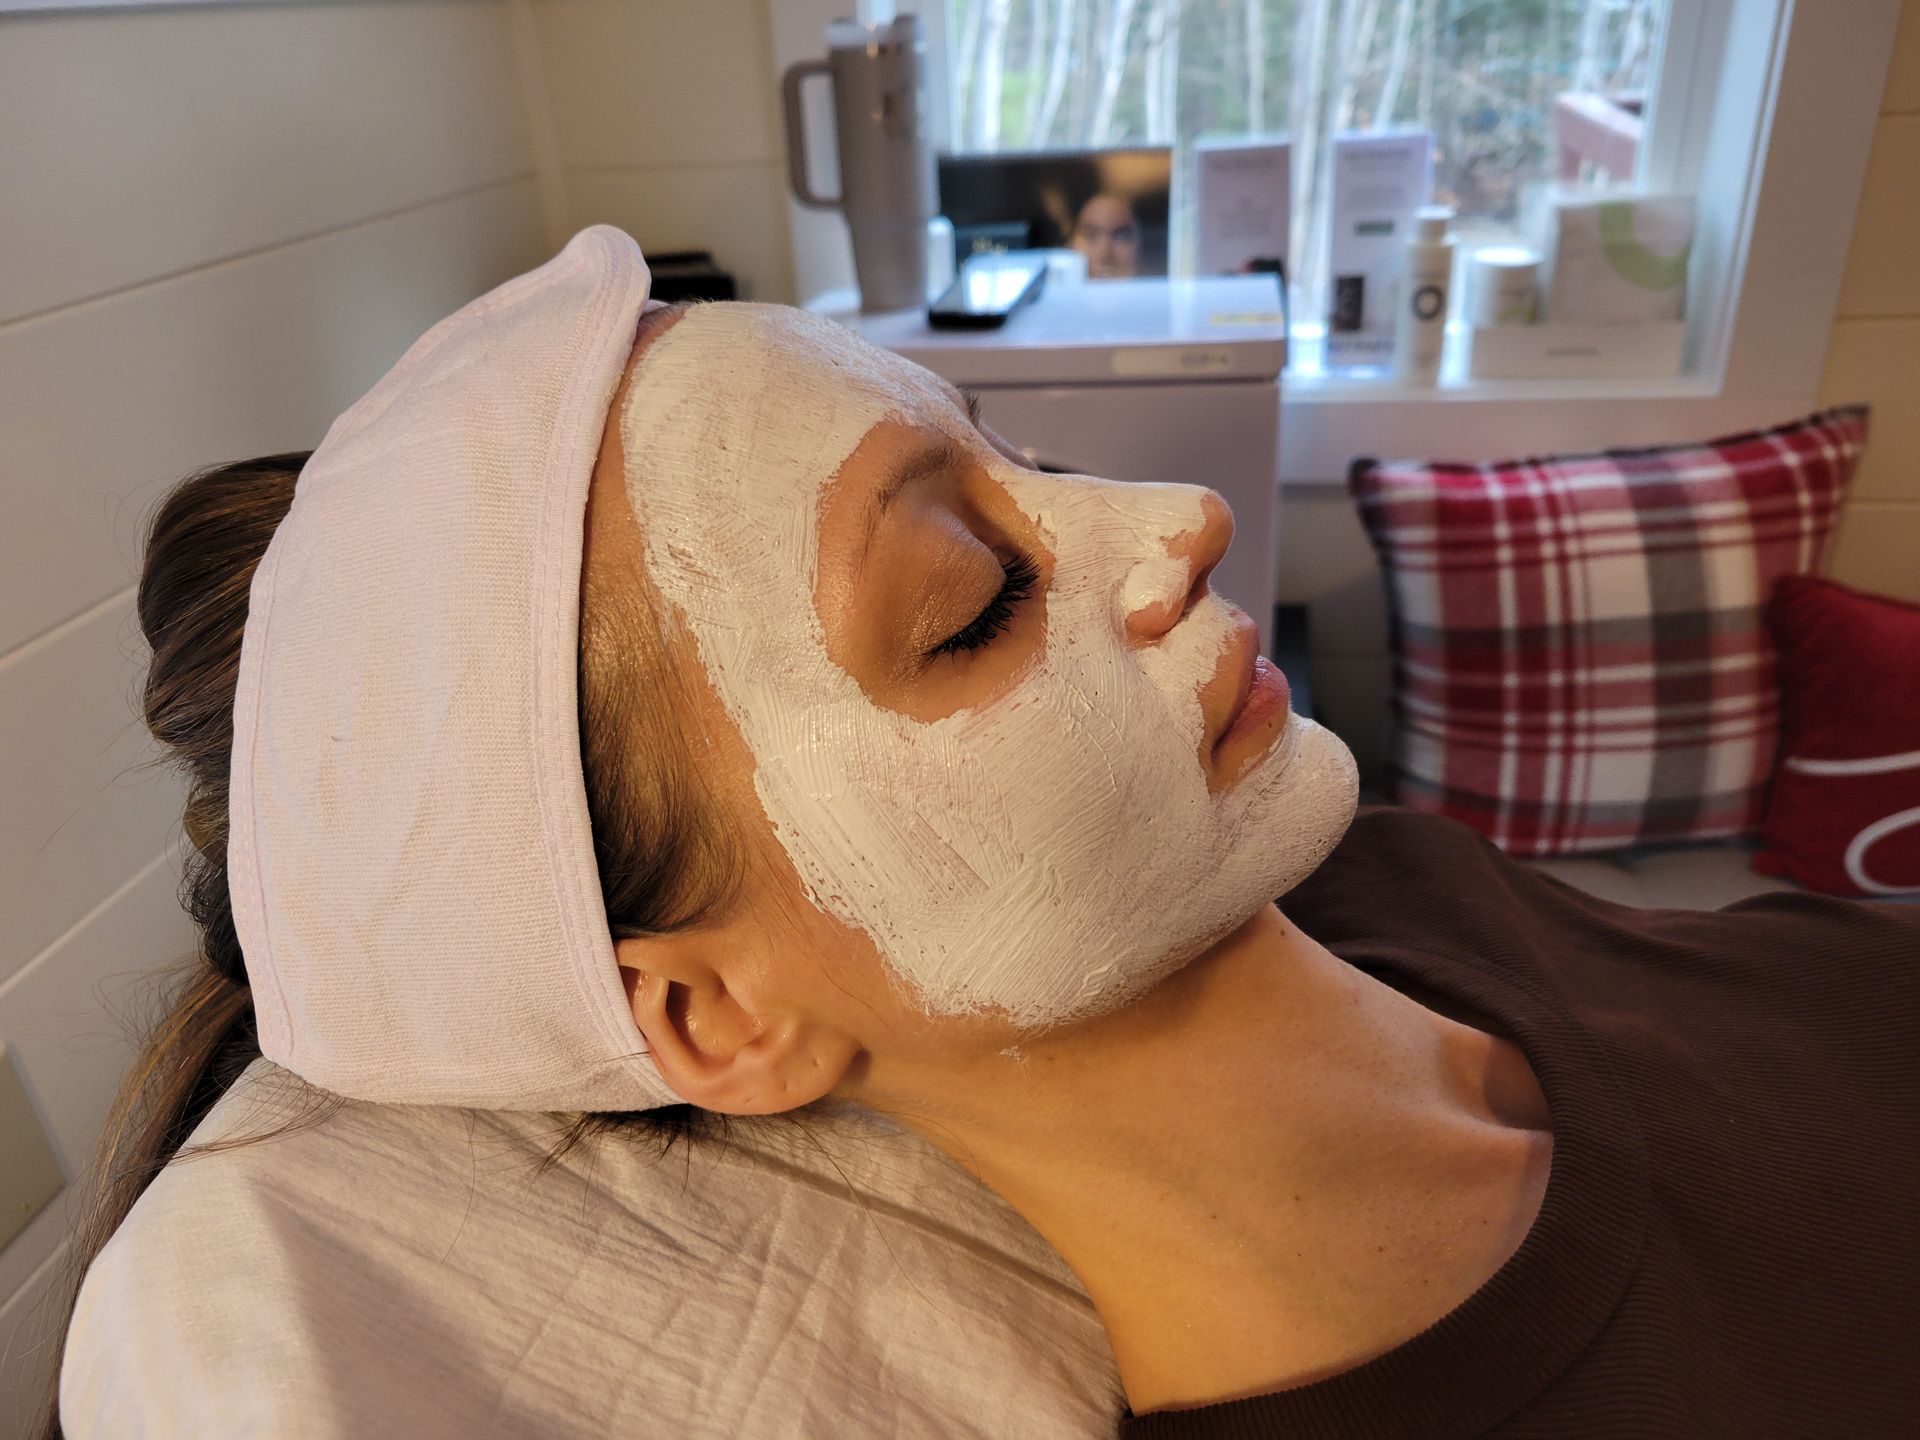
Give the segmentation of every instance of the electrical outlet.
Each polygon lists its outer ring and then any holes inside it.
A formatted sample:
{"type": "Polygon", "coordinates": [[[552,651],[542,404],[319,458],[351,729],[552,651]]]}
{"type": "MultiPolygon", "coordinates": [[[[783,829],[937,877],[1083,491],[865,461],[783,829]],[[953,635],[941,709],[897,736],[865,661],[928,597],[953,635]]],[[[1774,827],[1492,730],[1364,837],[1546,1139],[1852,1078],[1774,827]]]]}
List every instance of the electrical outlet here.
{"type": "Polygon", "coordinates": [[[32,1105],[8,1047],[0,1043],[0,1249],[4,1249],[61,1190],[65,1182],[56,1153],[32,1105]]]}

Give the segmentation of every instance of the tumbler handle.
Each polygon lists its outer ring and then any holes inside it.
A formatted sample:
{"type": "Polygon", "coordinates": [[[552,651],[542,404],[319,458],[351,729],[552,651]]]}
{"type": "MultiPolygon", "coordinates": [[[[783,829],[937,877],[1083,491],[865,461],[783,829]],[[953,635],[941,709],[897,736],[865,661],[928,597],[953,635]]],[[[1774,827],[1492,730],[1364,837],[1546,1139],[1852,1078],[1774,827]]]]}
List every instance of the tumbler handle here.
{"type": "Polygon", "coordinates": [[[825,197],[814,190],[808,175],[804,122],[801,101],[801,88],[805,80],[815,75],[823,76],[831,83],[831,70],[829,62],[818,59],[794,63],[784,71],[782,84],[789,179],[792,191],[800,203],[818,209],[842,209],[842,196],[825,197]]]}

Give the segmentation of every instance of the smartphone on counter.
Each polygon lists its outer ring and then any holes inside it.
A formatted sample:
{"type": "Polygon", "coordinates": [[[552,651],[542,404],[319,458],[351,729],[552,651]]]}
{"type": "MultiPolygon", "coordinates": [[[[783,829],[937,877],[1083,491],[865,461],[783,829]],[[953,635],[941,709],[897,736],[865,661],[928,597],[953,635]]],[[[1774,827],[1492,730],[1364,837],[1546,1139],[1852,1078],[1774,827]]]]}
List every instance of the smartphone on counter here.
{"type": "Polygon", "coordinates": [[[970,256],[954,282],[928,310],[929,325],[941,329],[982,329],[1000,327],[1014,310],[1036,298],[1044,286],[1047,270],[1046,256],[1016,251],[970,256]]]}

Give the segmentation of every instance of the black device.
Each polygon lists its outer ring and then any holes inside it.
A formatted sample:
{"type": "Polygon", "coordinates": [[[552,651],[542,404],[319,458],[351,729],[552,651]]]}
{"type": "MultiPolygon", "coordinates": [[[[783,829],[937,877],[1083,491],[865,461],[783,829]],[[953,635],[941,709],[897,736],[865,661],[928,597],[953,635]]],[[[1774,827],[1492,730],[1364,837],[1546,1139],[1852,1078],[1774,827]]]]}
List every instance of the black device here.
{"type": "Polygon", "coordinates": [[[1011,251],[974,256],[962,267],[958,278],[928,310],[929,325],[938,329],[985,329],[1000,327],[1014,310],[1038,296],[1044,285],[1047,269],[1046,256],[1028,252],[1011,251]]]}
{"type": "Polygon", "coordinates": [[[734,300],[738,294],[734,276],[718,267],[710,251],[690,250],[649,254],[646,258],[651,277],[649,297],[670,303],[685,300],[734,300]]]}

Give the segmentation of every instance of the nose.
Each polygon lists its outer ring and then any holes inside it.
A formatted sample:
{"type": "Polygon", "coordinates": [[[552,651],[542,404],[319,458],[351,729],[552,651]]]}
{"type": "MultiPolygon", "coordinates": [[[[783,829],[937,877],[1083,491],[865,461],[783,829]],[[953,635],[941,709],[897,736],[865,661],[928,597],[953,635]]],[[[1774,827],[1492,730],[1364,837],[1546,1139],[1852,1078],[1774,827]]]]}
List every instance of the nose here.
{"type": "Polygon", "coordinates": [[[1234,528],[1233,516],[1222,496],[1208,488],[1202,492],[1202,523],[1198,529],[1183,532],[1167,543],[1166,553],[1174,571],[1128,607],[1125,625],[1129,639],[1147,644],[1165,635],[1206,591],[1208,578],[1229,547],[1234,528]]]}

